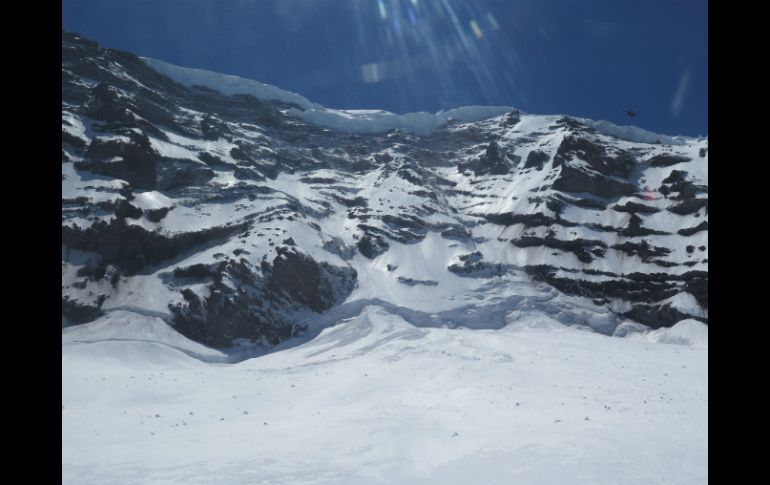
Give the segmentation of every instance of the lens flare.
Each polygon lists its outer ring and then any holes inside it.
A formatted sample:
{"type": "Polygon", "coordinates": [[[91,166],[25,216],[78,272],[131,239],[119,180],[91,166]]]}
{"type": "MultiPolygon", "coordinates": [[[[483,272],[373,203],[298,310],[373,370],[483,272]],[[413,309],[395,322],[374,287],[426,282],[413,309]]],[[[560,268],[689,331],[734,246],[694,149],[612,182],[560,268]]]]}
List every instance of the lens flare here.
{"type": "Polygon", "coordinates": [[[382,19],[383,20],[387,20],[387,11],[385,6],[383,0],[378,0],[378,6],[380,15],[382,19]]]}
{"type": "Polygon", "coordinates": [[[416,26],[417,24],[417,19],[414,11],[412,7],[408,5],[407,6],[407,15],[412,26],[416,26]]]}
{"type": "Polygon", "coordinates": [[[483,38],[483,33],[480,28],[478,24],[475,20],[471,20],[470,22],[470,26],[475,36],[479,39],[483,38]]]}
{"type": "Polygon", "coordinates": [[[497,20],[491,12],[488,12],[486,15],[488,21],[491,26],[494,30],[500,30],[500,26],[497,20]]]}
{"type": "Polygon", "coordinates": [[[362,66],[362,73],[363,81],[368,84],[373,83],[378,83],[381,79],[378,64],[376,63],[372,63],[370,64],[366,64],[362,66]]]}

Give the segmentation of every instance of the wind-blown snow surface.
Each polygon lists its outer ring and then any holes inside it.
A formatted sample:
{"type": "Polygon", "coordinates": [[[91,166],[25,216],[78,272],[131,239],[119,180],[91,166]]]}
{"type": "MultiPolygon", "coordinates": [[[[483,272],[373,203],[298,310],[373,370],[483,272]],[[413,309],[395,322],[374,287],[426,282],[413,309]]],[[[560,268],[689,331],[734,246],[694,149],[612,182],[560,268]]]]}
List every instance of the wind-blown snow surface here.
{"type": "Polygon", "coordinates": [[[62,343],[67,344],[72,344],[111,341],[144,342],[166,346],[205,361],[216,362],[224,362],[228,360],[225,354],[192,341],[181,335],[170,327],[158,316],[143,315],[130,311],[118,310],[109,313],[97,320],[87,324],[62,329],[62,343]]]}
{"type": "Polygon", "coordinates": [[[90,343],[65,338],[62,348],[62,462],[63,484],[115,483],[342,484],[380,483],[503,484],[702,484],[708,481],[707,415],[708,399],[707,326],[695,321],[683,322],[666,331],[680,340],[650,337],[618,339],[564,325],[533,312],[498,330],[418,328],[378,306],[368,306],[358,315],[326,329],[305,344],[233,365],[206,363],[167,345],[129,339],[115,339],[115,329],[90,332],[90,343]],[[696,335],[699,346],[680,345],[696,335]]]}

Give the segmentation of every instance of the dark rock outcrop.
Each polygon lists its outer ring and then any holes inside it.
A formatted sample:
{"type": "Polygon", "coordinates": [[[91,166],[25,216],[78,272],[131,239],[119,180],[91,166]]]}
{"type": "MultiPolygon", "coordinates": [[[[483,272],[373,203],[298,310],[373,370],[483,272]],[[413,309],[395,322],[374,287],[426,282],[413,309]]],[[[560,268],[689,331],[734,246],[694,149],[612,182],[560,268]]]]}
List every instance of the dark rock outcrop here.
{"type": "Polygon", "coordinates": [[[612,177],[606,177],[596,173],[589,173],[579,168],[572,167],[571,165],[564,165],[559,176],[554,182],[552,186],[553,189],[573,193],[587,193],[606,198],[615,198],[626,196],[634,195],[637,190],[634,185],[612,177]]]}
{"type": "Polygon", "coordinates": [[[504,175],[509,173],[513,166],[506,154],[501,152],[499,145],[493,140],[487,147],[484,155],[479,159],[474,168],[474,172],[476,176],[485,175],[504,175]]]}
{"type": "Polygon", "coordinates": [[[635,255],[642,259],[642,261],[646,262],[650,261],[651,258],[665,256],[671,253],[671,250],[664,247],[650,245],[645,239],[638,243],[627,241],[621,244],[617,244],[612,246],[613,249],[617,249],[629,255],[635,255]]]}
{"type": "Polygon", "coordinates": [[[681,163],[685,163],[691,161],[690,158],[678,155],[666,154],[661,154],[651,157],[648,161],[649,164],[654,167],[666,167],[674,165],[681,163]]]}
{"type": "Polygon", "coordinates": [[[420,280],[399,276],[397,279],[399,283],[404,284],[408,286],[416,286],[420,285],[425,286],[437,286],[438,282],[431,280],[420,280]]]}
{"type": "Polygon", "coordinates": [[[189,186],[202,185],[214,177],[214,171],[204,164],[196,161],[183,159],[172,159],[163,157],[159,160],[156,166],[157,188],[164,191],[172,190],[189,186]]]}
{"type": "Polygon", "coordinates": [[[535,168],[538,170],[542,170],[544,166],[550,159],[549,155],[539,150],[530,151],[522,168],[525,169],[531,168],[535,168]]]}
{"type": "Polygon", "coordinates": [[[708,221],[703,221],[695,227],[685,228],[681,229],[677,231],[678,234],[684,236],[690,236],[699,232],[708,230],[708,221]]]}
{"type": "Polygon", "coordinates": [[[386,252],[389,247],[388,243],[379,235],[364,235],[359,241],[357,245],[360,252],[369,259],[373,259],[386,252]]]}
{"type": "Polygon", "coordinates": [[[610,155],[605,147],[586,138],[573,135],[568,135],[561,143],[554,158],[554,166],[566,164],[575,156],[584,161],[595,171],[606,176],[628,178],[637,162],[630,153],[620,150],[615,155],[610,155]]]}
{"type": "Polygon", "coordinates": [[[91,163],[82,164],[82,168],[89,169],[94,173],[125,180],[136,188],[150,190],[156,188],[156,165],[161,157],[152,147],[147,136],[130,131],[127,135],[128,141],[110,139],[106,140],[95,138],[88,147],[86,154],[91,163]]]}
{"type": "Polygon", "coordinates": [[[230,260],[211,267],[198,266],[186,269],[182,276],[212,277],[213,281],[208,287],[208,296],[202,297],[189,288],[181,291],[185,303],[173,304],[170,308],[174,316],[174,326],[182,333],[192,339],[217,347],[229,346],[234,339],[265,340],[272,345],[298,335],[305,330],[303,326],[292,323],[291,313],[306,308],[316,312],[324,311],[348,296],[356,284],[356,272],[351,268],[335,267],[326,263],[318,263],[306,255],[292,250],[280,251],[272,263],[263,265],[260,271],[244,259],[237,261],[230,260]]]}
{"type": "Polygon", "coordinates": [[[607,247],[606,243],[596,240],[586,240],[582,239],[566,240],[560,240],[550,235],[542,238],[534,236],[525,236],[512,240],[511,243],[521,248],[543,246],[573,253],[582,263],[589,263],[597,257],[601,257],[605,254],[607,247]]]}
{"type": "Polygon", "coordinates": [[[613,210],[620,212],[639,213],[657,213],[660,209],[631,201],[629,201],[624,204],[617,204],[613,206],[613,210]]]}
{"type": "Polygon", "coordinates": [[[141,226],[129,224],[123,219],[114,219],[109,222],[98,222],[85,229],[73,226],[62,226],[62,243],[70,247],[99,254],[103,257],[105,262],[118,266],[128,274],[134,274],[145,266],[155,264],[174,257],[193,248],[228,238],[246,228],[246,224],[213,227],[196,231],[170,235],[147,231],[141,226]]]}
{"type": "Polygon", "coordinates": [[[702,198],[691,198],[679,203],[671,206],[666,209],[673,213],[681,215],[694,214],[704,207],[708,212],[708,199],[702,198]]]}

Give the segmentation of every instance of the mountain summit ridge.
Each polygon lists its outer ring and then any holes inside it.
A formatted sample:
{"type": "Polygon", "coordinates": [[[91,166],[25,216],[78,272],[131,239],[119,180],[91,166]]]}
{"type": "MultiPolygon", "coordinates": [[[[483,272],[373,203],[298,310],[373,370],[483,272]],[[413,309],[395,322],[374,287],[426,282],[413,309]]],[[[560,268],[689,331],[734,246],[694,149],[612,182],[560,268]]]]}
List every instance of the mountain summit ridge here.
{"type": "MultiPolygon", "coordinates": [[[[453,121],[468,122],[480,121],[514,111],[523,114],[528,114],[512,106],[495,106],[471,105],[442,110],[435,113],[425,112],[411,112],[399,114],[379,109],[329,109],[298,94],[258,81],[201,69],[182,67],[152,58],[143,57],[139,58],[157,71],[185,86],[203,86],[228,95],[251,95],[264,101],[278,101],[295,105],[290,112],[308,122],[329,128],[359,133],[381,133],[395,128],[420,135],[430,135],[437,129],[453,121]]],[[[617,125],[608,121],[574,117],[574,119],[603,133],[627,140],[648,143],[686,144],[699,138],[663,135],[630,125],[617,125]]]]}

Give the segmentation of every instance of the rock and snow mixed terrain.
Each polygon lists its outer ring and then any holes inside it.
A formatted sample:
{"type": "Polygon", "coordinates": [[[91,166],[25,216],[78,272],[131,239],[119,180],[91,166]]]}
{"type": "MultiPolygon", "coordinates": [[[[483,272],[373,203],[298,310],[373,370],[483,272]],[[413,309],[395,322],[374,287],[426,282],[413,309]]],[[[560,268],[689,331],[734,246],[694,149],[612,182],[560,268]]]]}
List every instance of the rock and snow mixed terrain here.
{"type": "Polygon", "coordinates": [[[705,483],[707,477],[708,140],[666,136],[592,120],[526,114],[509,107],[465,107],[433,114],[327,109],[296,94],[250,80],[176,66],[101,47],[77,35],[62,32],[62,252],[63,478],[66,483],[431,483],[525,483],[705,483]]]}

